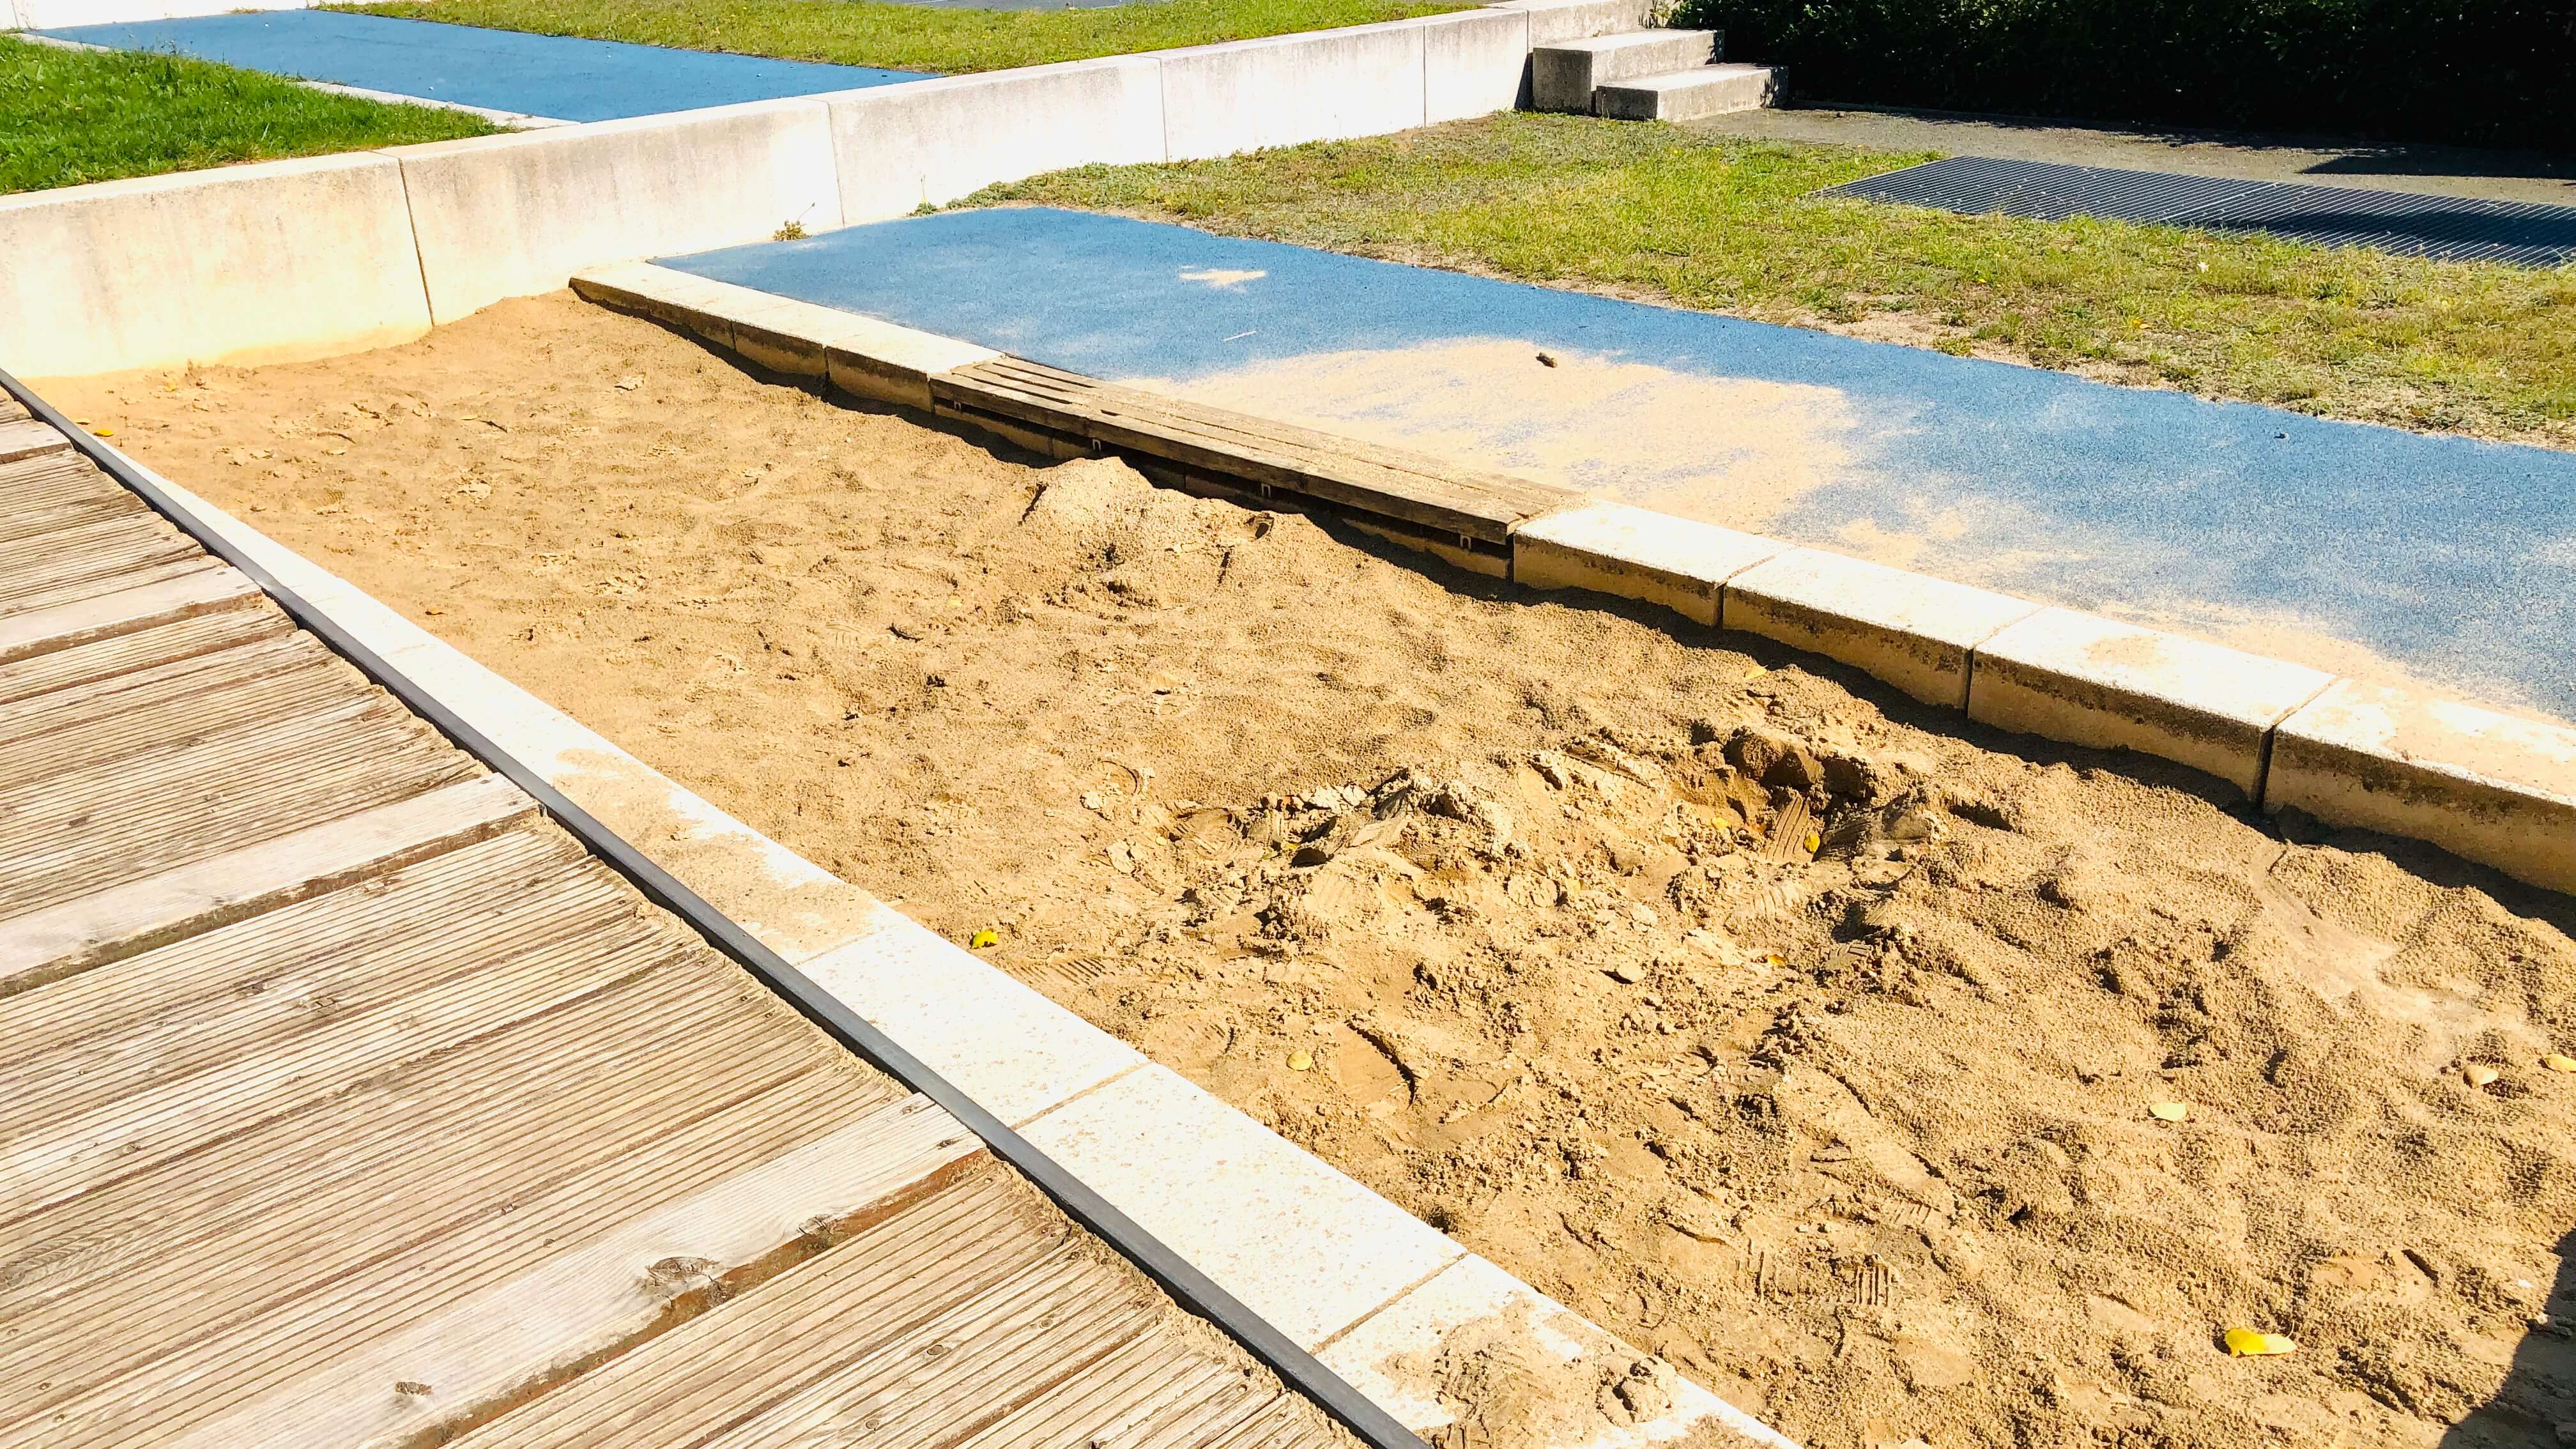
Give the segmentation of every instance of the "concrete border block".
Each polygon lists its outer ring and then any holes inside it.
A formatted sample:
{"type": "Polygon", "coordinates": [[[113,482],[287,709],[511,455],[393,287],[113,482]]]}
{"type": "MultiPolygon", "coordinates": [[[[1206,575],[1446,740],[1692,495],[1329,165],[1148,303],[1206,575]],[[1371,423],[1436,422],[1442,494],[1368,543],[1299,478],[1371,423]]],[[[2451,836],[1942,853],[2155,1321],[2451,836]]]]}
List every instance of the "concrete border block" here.
{"type": "Polygon", "coordinates": [[[774,371],[822,380],[856,397],[930,410],[929,377],[1003,355],[993,350],[858,314],[795,300],[646,263],[628,262],[585,271],[571,278],[574,290],[586,299],[678,327],[774,371]]]}
{"type": "Polygon", "coordinates": [[[1454,1242],[1385,1199],[1163,1067],[1149,1064],[1028,1123],[1022,1134],[1309,1351],[1465,1254],[1454,1242]],[[1173,1172],[1173,1144],[1187,1142],[1192,1172],[1173,1172]]]}
{"type": "Polygon", "coordinates": [[[1578,1401],[1538,1406],[1533,1418],[1562,1425],[1566,1437],[1550,1441],[1567,1449],[1634,1449],[1674,1441],[1796,1449],[1795,1444],[1688,1380],[1668,1364],[1641,1352],[1479,1256],[1469,1255],[1385,1306],[1317,1354],[1321,1362],[1431,1443],[1453,1442],[1441,1434],[1459,1422],[1437,1391],[1435,1366],[1445,1353],[1531,1367],[1554,1362],[1591,1371],[1564,1375],[1528,1375],[1523,1389],[1544,1392],[1548,1383],[1572,1385],[1578,1401]],[[1661,1406],[1622,1424],[1601,1411],[1604,1386],[1642,1377],[1661,1406]]]}
{"type": "Polygon", "coordinates": [[[1971,651],[2006,626],[2039,610],[2040,604],[1818,550],[1800,548],[1789,551],[1727,580],[1721,606],[1721,627],[1750,632],[1852,665],[1924,702],[1964,710],[1968,700],[1971,651]]]}
{"type": "Polygon", "coordinates": [[[1578,588],[1663,605],[1705,626],[1718,624],[1723,583],[1748,569],[1792,549],[1786,543],[1615,502],[1593,501],[1523,523],[1513,530],[1513,579],[1539,589],[1578,588]]]}
{"type": "Polygon", "coordinates": [[[865,316],[844,313],[844,323],[826,344],[827,379],[834,388],[851,395],[927,411],[933,408],[929,379],[946,371],[995,359],[1003,355],[987,348],[865,316]]]}
{"type": "Polygon", "coordinates": [[[1395,132],[1424,124],[1426,27],[1406,21],[1280,36],[1163,52],[1160,59],[1168,160],[1204,159],[1270,147],[1395,132]]]}
{"type": "Polygon", "coordinates": [[[1997,727],[2093,747],[2132,749],[2188,765],[2233,783],[2250,798],[2260,795],[2270,729],[2334,681],[2322,671],[2083,612],[2051,607],[2013,623],[1976,647],[1968,704],[1970,718],[1997,727]]]}
{"type": "Polygon", "coordinates": [[[2535,885],[2576,895],[2576,728],[2535,721],[2409,689],[2344,679],[2288,717],[2276,728],[2264,799],[2267,810],[2300,809],[2324,821],[2421,839],[2535,885]]]}
{"type": "Polygon", "coordinates": [[[1420,21],[1424,39],[1424,125],[1508,111],[1520,103],[1528,79],[1530,18],[1524,10],[1488,8],[1430,16],[1420,21]]]}
{"type": "Polygon", "coordinates": [[[880,909],[867,935],[802,964],[805,973],[1008,1124],[1016,1126],[1146,1063],[1141,1054],[1015,979],[892,909],[880,909]]]}
{"type": "Polygon", "coordinates": [[[504,299],[562,288],[575,272],[612,262],[765,240],[790,221],[816,232],[843,224],[827,103],[820,98],[798,98],[395,148],[384,153],[400,161],[432,316],[441,325],[504,299]]]}
{"type": "Polygon", "coordinates": [[[122,180],[0,197],[0,360],[21,377],[61,376],[215,361],[250,363],[289,361],[397,344],[427,332],[431,319],[416,262],[401,167],[381,153],[347,153],[122,180]]]}
{"type": "Polygon", "coordinates": [[[1084,164],[1127,164],[1165,159],[1162,66],[1152,57],[1122,56],[869,88],[825,97],[836,158],[839,193],[846,220],[855,223],[904,215],[925,204],[944,205],[993,184],[1084,164]]]}

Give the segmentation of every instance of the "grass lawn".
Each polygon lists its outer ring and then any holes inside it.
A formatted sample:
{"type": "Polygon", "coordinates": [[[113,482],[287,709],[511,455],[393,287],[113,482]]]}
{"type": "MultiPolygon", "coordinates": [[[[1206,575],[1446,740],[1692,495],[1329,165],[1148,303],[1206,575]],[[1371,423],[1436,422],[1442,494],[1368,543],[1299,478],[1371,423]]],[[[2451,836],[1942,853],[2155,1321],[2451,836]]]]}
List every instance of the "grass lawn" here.
{"type": "Polygon", "coordinates": [[[340,4],[330,8],[526,31],[776,57],[955,74],[1033,65],[1392,20],[1467,8],[1476,0],[1154,0],[1104,9],[1023,11],[947,10],[869,0],[391,0],[387,3],[340,4]]]}
{"type": "Polygon", "coordinates": [[[391,105],[315,91],[272,76],[168,55],[119,52],[75,52],[0,36],[0,194],[271,159],[488,134],[497,128],[472,115],[427,107],[391,105]]]}
{"type": "Polygon", "coordinates": [[[962,204],[1038,202],[1177,221],[1211,230],[1812,326],[2349,418],[2576,447],[2576,272],[2452,264],[2194,231],[2085,220],[2055,223],[1806,198],[1813,190],[1930,157],[1716,136],[1665,126],[1512,113],[1384,138],[1310,145],[1209,162],[1073,170],[993,188],[962,204]]]}

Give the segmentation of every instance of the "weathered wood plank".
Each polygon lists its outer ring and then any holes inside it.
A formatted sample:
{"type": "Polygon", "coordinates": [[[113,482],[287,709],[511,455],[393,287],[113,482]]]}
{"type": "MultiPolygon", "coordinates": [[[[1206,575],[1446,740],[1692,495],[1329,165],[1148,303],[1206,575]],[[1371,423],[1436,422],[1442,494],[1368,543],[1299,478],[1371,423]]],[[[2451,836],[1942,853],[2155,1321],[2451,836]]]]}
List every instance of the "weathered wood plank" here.
{"type": "Polygon", "coordinates": [[[307,715],[248,724],[218,733],[145,742],[148,748],[83,762],[0,793],[0,919],[74,893],[88,893],[407,798],[465,778],[479,768],[389,698],[348,690],[339,701],[307,715]]]}
{"type": "Polygon", "coordinates": [[[0,665],[14,662],[218,610],[249,605],[265,598],[246,575],[208,559],[201,565],[170,577],[101,593],[76,601],[0,617],[0,665]]]}
{"type": "MultiPolygon", "coordinates": [[[[79,1400],[100,1424],[172,1428],[260,1393],[263,1385],[418,1320],[543,1262],[562,1244],[752,1167],[902,1094],[890,1082],[836,1052],[728,964],[702,951],[553,1011],[512,1023],[427,1064],[391,1072],[304,1110],[98,1186],[3,1228],[16,1271],[0,1279],[0,1313],[24,1331],[0,1336],[0,1425],[41,1426],[79,1400]]],[[[205,936],[107,969],[141,990],[159,968],[209,946],[205,936]]],[[[526,857],[527,832],[468,847],[526,857]]],[[[599,869],[557,850],[553,860],[606,880],[599,869]]]]}
{"type": "Polygon", "coordinates": [[[113,680],[126,673],[151,670],[260,641],[298,633],[291,622],[278,610],[251,607],[183,617],[170,622],[0,666],[0,707],[46,694],[113,680]]]}
{"type": "Polygon", "coordinates": [[[70,451],[69,439],[45,422],[31,418],[0,422],[0,464],[15,462],[22,459],[70,451]]]}
{"type": "Polygon", "coordinates": [[[1012,358],[941,373],[930,381],[935,403],[1047,428],[1205,472],[1312,497],[1322,502],[1494,546],[1507,544],[1511,525],[1575,499],[1569,491],[1502,475],[1450,467],[1436,459],[1111,385],[1012,358]]]}
{"type": "Polygon", "coordinates": [[[838,1230],[818,1224],[861,1224],[942,1171],[983,1152],[982,1143],[947,1115],[917,1096],[856,1117],[816,1140],[559,1250],[554,1257],[484,1291],[271,1387],[266,1393],[163,1443],[174,1449],[223,1449],[251,1441],[284,1449],[403,1443],[432,1424],[471,1423],[576,1372],[600,1356],[630,1349],[670,1325],[673,1296],[709,1293],[720,1280],[732,1294],[772,1276],[761,1265],[838,1230]],[[397,1381],[427,1385],[426,1395],[388,1395],[384,1387],[397,1381]],[[638,1289],[660,1283],[666,1295],[638,1289]]]}
{"type": "Polygon", "coordinates": [[[203,558],[203,550],[153,513],[128,513],[0,543],[0,608],[8,608],[16,598],[41,594],[74,582],[125,575],[182,558],[203,558]]]}
{"type": "Polygon", "coordinates": [[[0,703],[0,791],[54,772],[146,750],[156,743],[217,733],[259,721],[312,714],[365,688],[363,680],[320,645],[301,633],[282,633],[228,650],[198,655],[0,703]]]}
{"type": "Polygon", "coordinates": [[[0,922],[0,997],[96,964],[276,907],[491,834],[529,815],[535,807],[526,795],[500,777],[484,776],[242,847],[84,896],[61,900],[0,922]]]}

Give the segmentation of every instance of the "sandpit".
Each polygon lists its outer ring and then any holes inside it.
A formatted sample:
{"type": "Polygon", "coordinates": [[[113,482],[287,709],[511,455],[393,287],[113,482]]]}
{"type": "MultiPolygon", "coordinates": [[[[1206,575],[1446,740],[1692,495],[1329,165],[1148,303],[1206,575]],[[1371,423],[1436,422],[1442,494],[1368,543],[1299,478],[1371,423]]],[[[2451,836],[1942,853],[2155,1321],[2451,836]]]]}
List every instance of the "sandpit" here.
{"type": "MultiPolygon", "coordinates": [[[[499,305],[409,346],[321,363],[58,383],[52,396],[147,462],[303,551],[739,816],[962,941],[992,929],[996,962],[1810,1445],[2541,1445],[2575,1440],[2576,1363],[2551,1315],[2576,1311],[2559,1244],[2576,1219],[2576,1078],[2541,1063],[2576,1048],[2576,906],[2404,844],[2263,822],[2188,772],[1979,731],[1789,653],[1582,596],[1542,596],[1466,576],[1317,521],[1158,491],[1114,461],[1045,466],[892,413],[854,410],[748,377],[681,338],[559,295],[499,305]],[[2219,1338],[2232,1325],[2289,1335],[2293,1353],[2232,1359],[2219,1338]]],[[[1494,1445],[1531,1443],[1504,1373],[1460,1366],[1494,1445]]]]}

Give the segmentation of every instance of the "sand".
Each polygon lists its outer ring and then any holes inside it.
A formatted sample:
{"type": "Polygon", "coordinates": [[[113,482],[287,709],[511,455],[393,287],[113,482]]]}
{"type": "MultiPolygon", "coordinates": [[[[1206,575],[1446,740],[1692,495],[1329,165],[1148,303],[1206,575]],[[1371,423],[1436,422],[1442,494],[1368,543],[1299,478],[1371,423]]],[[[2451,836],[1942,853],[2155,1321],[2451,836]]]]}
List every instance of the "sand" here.
{"type": "MultiPolygon", "coordinates": [[[[2188,772],[1982,731],[1816,662],[1581,595],[1543,596],[1469,577],[1312,520],[1157,491],[1113,461],[1046,467],[893,413],[852,410],[746,376],[669,333],[559,296],[503,304],[406,347],[317,364],[57,384],[54,395],[149,463],[296,546],[716,802],[956,938],[995,929],[991,959],[1809,1445],[2544,1445],[2576,1437],[2576,1363],[2549,1315],[2576,1313],[2560,1240],[2576,1220],[2576,1080],[2539,1062],[2576,1046],[2576,907],[2403,844],[2260,821],[2188,772]],[[2231,1359],[2219,1336],[2236,1325],[2289,1335],[2294,1353],[2231,1359]]],[[[1574,1433],[1514,1415],[1510,1374],[1462,1360],[1450,1391],[1502,1447],[1574,1433]]]]}

